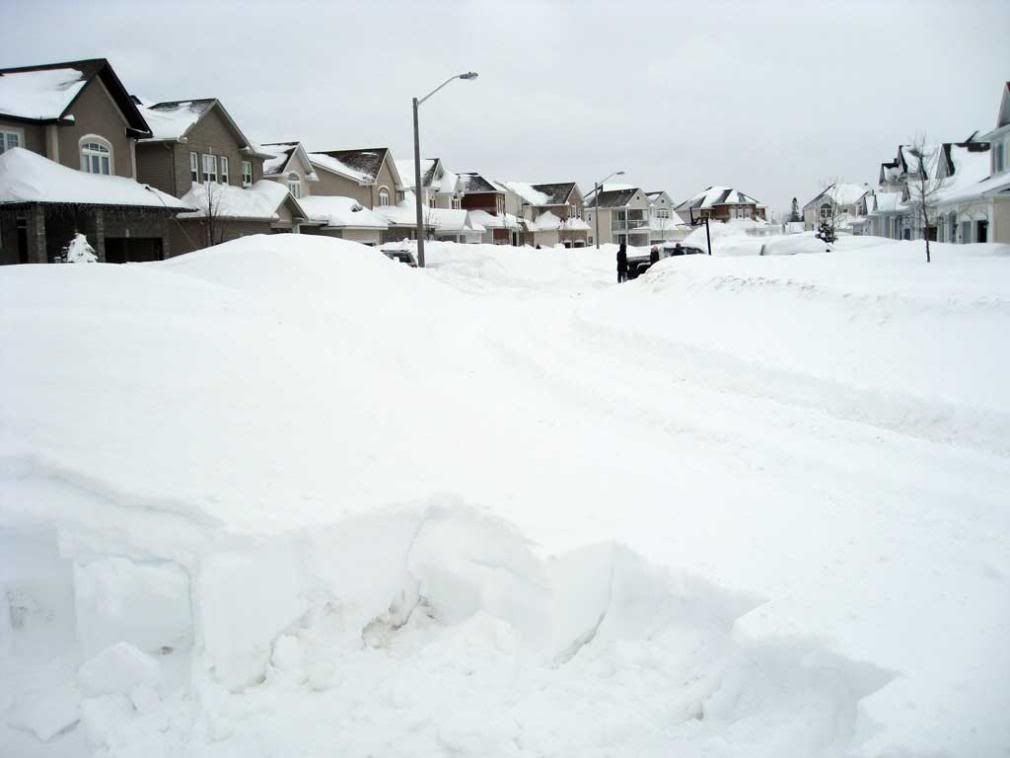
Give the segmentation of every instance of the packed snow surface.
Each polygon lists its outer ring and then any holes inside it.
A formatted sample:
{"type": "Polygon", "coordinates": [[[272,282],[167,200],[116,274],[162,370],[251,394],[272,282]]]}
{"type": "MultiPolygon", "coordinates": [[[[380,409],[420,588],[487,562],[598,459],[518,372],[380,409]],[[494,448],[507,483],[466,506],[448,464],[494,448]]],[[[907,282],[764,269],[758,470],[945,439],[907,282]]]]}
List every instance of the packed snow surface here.
{"type": "Polygon", "coordinates": [[[55,68],[53,69],[8,72],[0,75],[0,113],[20,118],[35,119],[55,119],[60,118],[86,83],[81,71],[74,68],[55,68]]]}
{"type": "Polygon", "coordinates": [[[713,226],[713,255],[665,259],[633,283],[615,285],[614,247],[565,251],[428,243],[429,269],[411,269],[355,243],[301,235],[252,237],[155,264],[6,267],[0,271],[0,342],[5,380],[0,412],[0,578],[6,610],[0,618],[0,756],[73,756],[659,756],[852,758],[1005,757],[1010,743],[1010,399],[1005,342],[1010,324],[1010,247],[935,245],[927,266],[921,244],[843,237],[830,255],[713,226]],[[806,254],[758,255],[762,244],[806,254]]]}

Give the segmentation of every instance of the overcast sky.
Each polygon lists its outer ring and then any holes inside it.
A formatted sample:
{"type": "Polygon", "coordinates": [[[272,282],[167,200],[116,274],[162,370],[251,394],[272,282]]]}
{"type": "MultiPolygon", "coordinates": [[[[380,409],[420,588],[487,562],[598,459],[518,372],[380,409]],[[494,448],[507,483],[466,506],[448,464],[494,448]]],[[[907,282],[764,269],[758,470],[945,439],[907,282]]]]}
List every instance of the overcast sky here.
{"type": "Polygon", "coordinates": [[[218,97],[253,141],[301,140],[311,149],[390,146],[399,159],[412,156],[410,97],[424,94],[450,75],[472,69],[481,75],[475,82],[455,82],[421,108],[422,154],[442,157],[452,171],[478,171],[502,180],[578,181],[584,190],[614,169],[625,169],[627,182],[649,189],[666,189],[678,202],[712,184],[731,185],[760,199],[776,212],[787,208],[793,195],[806,203],[826,178],[875,183],[879,163],[919,131],[938,141],[958,140],[994,127],[1002,83],[1010,79],[1010,0],[933,0],[693,2],[614,0],[607,2],[430,2],[401,0],[397,2],[188,2],[156,3],[53,0],[1,0],[0,67],[107,56],[130,91],[152,100],[218,97]]]}

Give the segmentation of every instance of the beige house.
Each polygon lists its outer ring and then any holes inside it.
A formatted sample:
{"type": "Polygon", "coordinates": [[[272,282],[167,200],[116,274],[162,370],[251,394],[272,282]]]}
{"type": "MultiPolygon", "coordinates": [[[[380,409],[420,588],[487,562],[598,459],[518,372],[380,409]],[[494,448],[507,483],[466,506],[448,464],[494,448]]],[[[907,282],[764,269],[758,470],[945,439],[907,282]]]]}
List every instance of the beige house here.
{"type": "Polygon", "coordinates": [[[369,148],[354,150],[335,150],[309,153],[309,159],[319,178],[318,184],[314,186],[313,193],[321,195],[351,197],[366,208],[371,209],[381,206],[394,206],[403,200],[406,189],[388,148],[369,148]]]}
{"type": "Polygon", "coordinates": [[[592,192],[585,198],[584,218],[589,227],[588,244],[595,244],[596,230],[599,229],[599,244],[611,243],[618,244],[623,242],[630,246],[645,247],[650,246],[651,236],[651,206],[648,196],[638,187],[605,185],[599,193],[592,192]]]}
{"type": "Polygon", "coordinates": [[[172,217],[189,206],[138,184],[138,139],[151,137],[151,128],[106,59],[91,59],[34,66],[0,69],[0,151],[3,185],[11,189],[0,202],[0,263],[48,262],[58,259],[63,248],[77,232],[85,234],[102,262],[157,260],[177,252],[171,245],[172,217]],[[85,181],[81,173],[93,178],[85,181]]]}
{"type": "Polygon", "coordinates": [[[868,184],[860,184],[835,182],[831,184],[803,206],[803,221],[805,231],[817,230],[824,220],[833,220],[836,229],[852,232],[863,227],[867,211],[867,196],[874,192],[868,184]]]}
{"type": "Polygon", "coordinates": [[[565,247],[586,247],[590,228],[582,218],[584,202],[583,196],[575,182],[531,184],[513,181],[503,183],[520,201],[519,215],[526,221],[525,243],[546,248],[561,245],[565,247]]]}
{"type": "Polygon", "coordinates": [[[650,202],[650,219],[649,228],[651,245],[657,245],[665,242],[682,240],[692,231],[673,209],[674,205],[671,197],[664,191],[652,191],[644,193],[650,202]]]}
{"type": "Polygon", "coordinates": [[[152,136],[138,141],[138,179],[184,200],[198,210],[180,216],[180,223],[173,227],[172,247],[174,252],[186,252],[251,234],[296,230],[306,219],[305,212],[288,192],[277,192],[278,185],[263,178],[264,161],[275,158],[273,154],[261,152],[244,134],[218,99],[166,101],[139,107],[152,130],[152,136]]]}
{"type": "MultiPolygon", "coordinates": [[[[422,175],[422,204],[427,207],[446,209],[461,209],[461,193],[458,186],[458,176],[446,169],[441,159],[423,159],[421,163],[422,175]]],[[[413,160],[399,160],[395,162],[401,179],[408,190],[415,191],[415,169],[413,160]]]]}

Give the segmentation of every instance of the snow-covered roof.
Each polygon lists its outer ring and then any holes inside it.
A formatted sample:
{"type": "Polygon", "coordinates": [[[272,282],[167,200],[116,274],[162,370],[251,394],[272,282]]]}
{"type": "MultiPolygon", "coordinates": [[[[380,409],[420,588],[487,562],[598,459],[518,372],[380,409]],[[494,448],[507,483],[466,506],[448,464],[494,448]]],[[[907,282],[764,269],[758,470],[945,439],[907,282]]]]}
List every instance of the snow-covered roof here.
{"type": "Polygon", "coordinates": [[[970,149],[964,145],[952,144],[945,149],[949,158],[951,171],[943,181],[943,185],[937,194],[937,202],[943,203],[982,193],[997,186],[999,183],[988,183],[990,168],[990,156],[988,150],[970,149]]]}
{"type": "Polygon", "coordinates": [[[590,226],[583,220],[573,216],[566,219],[562,219],[551,211],[545,211],[536,218],[533,222],[529,222],[528,226],[531,231],[586,231],[590,230],[590,226]]]}
{"type": "Polygon", "coordinates": [[[460,191],[464,193],[504,193],[509,190],[502,185],[479,174],[472,172],[458,174],[458,186],[460,191]]]}
{"type": "MultiPolygon", "coordinates": [[[[377,206],[372,211],[393,225],[412,227],[416,226],[416,207],[413,192],[409,192],[403,201],[395,205],[377,206]]],[[[422,208],[422,220],[426,211],[434,210],[422,208]]]]}
{"type": "Polygon", "coordinates": [[[199,209],[195,212],[179,214],[181,218],[195,218],[207,216],[208,203],[212,207],[214,215],[221,218],[268,220],[277,220],[279,216],[278,211],[281,205],[290,198],[287,188],[279,183],[267,180],[261,180],[248,188],[216,183],[196,184],[181,199],[189,206],[199,209]]]}
{"type": "Polygon", "coordinates": [[[387,229],[389,225],[384,218],[366,208],[353,198],[342,196],[333,196],[316,195],[301,198],[300,203],[309,218],[315,221],[324,222],[326,226],[339,228],[350,227],[354,228],[387,229]]]}
{"type": "Polygon", "coordinates": [[[550,195],[535,188],[532,184],[516,181],[505,181],[505,186],[520,197],[525,202],[534,206],[540,206],[547,205],[550,199],[550,195]]]}
{"type": "Polygon", "coordinates": [[[150,127],[153,139],[170,140],[175,140],[184,136],[214,104],[215,100],[211,99],[195,100],[158,103],[150,106],[138,105],[138,108],[150,127]]]}
{"type": "Polygon", "coordinates": [[[875,210],[881,213],[897,211],[902,202],[901,194],[897,192],[878,192],[875,196],[875,210]]]}
{"type": "MultiPolygon", "coordinates": [[[[415,165],[413,160],[396,160],[395,164],[405,187],[414,189],[415,179],[415,165]]],[[[424,187],[431,187],[433,182],[433,176],[437,163],[437,159],[421,159],[421,166],[422,176],[421,180],[424,187]]]]}
{"type": "Polygon", "coordinates": [[[256,151],[262,154],[271,156],[264,161],[263,172],[265,177],[275,177],[282,174],[293,158],[297,158],[302,164],[303,171],[308,181],[317,181],[318,179],[308,155],[300,142],[287,142],[283,143],[266,143],[255,146],[256,151]]]}
{"type": "Polygon", "coordinates": [[[56,68],[5,73],[0,73],[0,114],[22,118],[42,120],[57,119],[62,115],[87,82],[86,76],[77,68],[56,68]]]}
{"type": "Polygon", "coordinates": [[[179,211],[196,207],[163,192],[128,178],[87,173],[66,167],[23,148],[13,148],[0,155],[0,203],[46,203],[164,208],[179,211]]]}
{"type": "MultiPolygon", "coordinates": [[[[310,153],[310,160],[325,169],[355,180],[362,184],[372,184],[375,180],[389,151],[388,148],[370,148],[364,149],[323,151],[310,153]]],[[[391,161],[394,170],[398,177],[400,172],[395,169],[395,164],[391,161]]]]}
{"type": "Polygon", "coordinates": [[[471,221],[474,224],[479,225],[487,229],[499,229],[503,228],[514,229],[521,229],[525,225],[525,221],[511,214],[495,215],[483,210],[469,210],[471,221]]]}
{"type": "Polygon", "coordinates": [[[484,232],[485,228],[473,220],[470,212],[464,209],[427,208],[424,215],[434,226],[439,231],[455,232],[470,231],[484,232]]]}
{"type": "Polygon", "coordinates": [[[677,210],[686,209],[708,209],[720,205],[730,205],[749,204],[760,205],[759,201],[748,195],[733,188],[721,186],[711,186],[676,206],[677,210]]]}
{"type": "Polygon", "coordinates": [[[593,191],[586,197],[586,206],[598,206],[603,208],[614,207],[624,207],[630,202],[639,191],[639,188],[631,186],[622,186],[619,188],[613,188],[612,185],[604,185],[604,189],[599,194],[598,200],[593,191]]]}

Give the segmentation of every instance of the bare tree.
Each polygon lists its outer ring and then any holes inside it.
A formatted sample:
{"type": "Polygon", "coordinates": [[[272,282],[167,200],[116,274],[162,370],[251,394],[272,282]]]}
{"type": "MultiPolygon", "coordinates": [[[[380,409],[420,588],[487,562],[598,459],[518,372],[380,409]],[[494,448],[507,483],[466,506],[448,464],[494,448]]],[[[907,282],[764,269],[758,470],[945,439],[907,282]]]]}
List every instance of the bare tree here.
{"type": "Polygon", "coordinates": [[[204,185],[206,196],[205,210],[206,214],[207,247],[223,243],[225,227],[222,214],[224,199],[224,189],[214,181],[207,181],[204,185]]]}
{"type": "Polygon", "coordinates": [[[936,211],[936,203],[938,194],[946,184],[946,179],[940,178],[937,164],[938,152],[926,146],[926,136],[921,132],[912,140],[907,153],[914,158],[916,165],[908,168],[907,185],[910,205],[913,209],[915,221],[920,225],[925,242],[927,263],[931,262],[930,237],[935,233],[936,211]]]}

